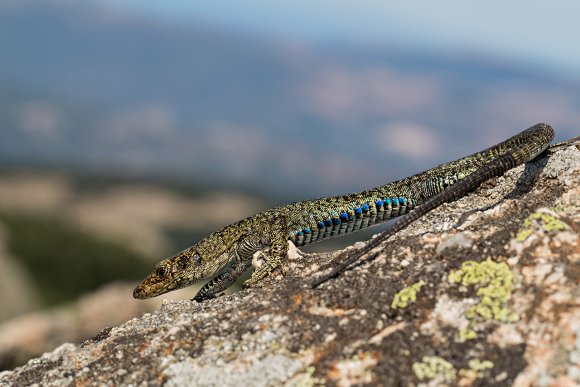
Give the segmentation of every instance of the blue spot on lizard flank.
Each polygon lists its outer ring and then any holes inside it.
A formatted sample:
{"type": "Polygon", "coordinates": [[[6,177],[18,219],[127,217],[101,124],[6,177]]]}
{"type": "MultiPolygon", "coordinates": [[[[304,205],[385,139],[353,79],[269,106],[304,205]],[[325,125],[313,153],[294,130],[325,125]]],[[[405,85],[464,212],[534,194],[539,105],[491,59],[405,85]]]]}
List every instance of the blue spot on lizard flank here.
{"type": "Polygon", "coordinates": [[[398,206],[399,204],[399,199],[396,197],[392,199],[393,204],[394,206],[398,206]]]}
{"type": "Polygon", "coordinates": [[[310,228],[304,228],[303,230],[304,234],[310,234],[311,230],[310,228]]]}
{"type": "Polygon", "coordinates": [[[363,209],[361,210],[365,212],[369,211],[369,205],[365,203],[366,204],[363,204],[361,208],[363,209]]]}
{"type": "Polygon", "coordinates": [[[336,225],[341,224],[341,222],[340,218],[336,218],[335,217],[334,222],[336,225]]]}
{"type": "Polygon", "coordinates": [[[341,213],[340,215],[340,219],[343,220],[348,220],[349,216],[348,213],[341,213]]]}
{"type": "Polygon", "coordinates": [[[302,231],[298,231],[296,234],[296,236],[303,236],[303,232],[302,231]]]}
{"type": "Polygon", "coordinates": [[[361,214],[363,210],[361,209],[363,208],[359,207],[354,209],[355,214],[361,214]]]}
{"type": "Polygon", "coordinates": [[[325,224],[323,221],[319,221],[317,224],[317,227],[320,228],[324,228],[325,224]]]}
{"type": "Polygon", "coordinates": [[[324,225],[327,226],[331,226],[332,224],[332,220],[330,219],[328,219],[324,221],[324,225]]]}
{"type": "Polygon", "coordinates": [[[378,207],[382,207],[383,205],[383,201],[380,199],[379,198],[376,202],[376,206],[378,207]]]}
{"type": "Polygon", "coordinates": [[[407,203],[407,199],[403,197],[400,197],[399,200],[402,205],[406,205],[407,203]]]}

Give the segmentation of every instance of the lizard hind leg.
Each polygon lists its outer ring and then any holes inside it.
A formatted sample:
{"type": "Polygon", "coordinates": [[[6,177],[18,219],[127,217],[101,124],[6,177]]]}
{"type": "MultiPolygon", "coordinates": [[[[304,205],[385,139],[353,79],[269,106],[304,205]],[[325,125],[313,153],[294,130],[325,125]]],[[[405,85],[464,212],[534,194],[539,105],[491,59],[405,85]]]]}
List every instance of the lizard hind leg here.
{"type": "Polygon", "coordinates": [[[254,270],[257,270],[267,262],[269,251],[269,249],[265,250],[260,250],[255,252],[252,256],[252,266],[254,270]]]}
{"type": "Polygon", "coordinates": [[[204,300],[214,298],[216,294],[222,292],[231,286],[237,279],[241,275],[250,267],[250,262],[239,260],[234,263],[222,272],[205,284],[197,293],[192,300],[195,301],[200,302],[204,300]]]}
{"type": "Polygon", "coordinates": [[[251,286],[267,276],[273,271],[279,267],[285,275],[284,260],[285,260],[288,248],[287,235],[283,227],[284,223],[283,220],[279,220],[273,223],[271,228],[267,231],[267,235],[264,239],[268,241],[266,247],[255,252],[252,257],[252,264],[254,268],[254,271],[251,278],[244,283],[245,287],[251,286]]]}
{"type": "Polygon", "coordinates": [[[251,278],[244,283],[244,287],[246,287],[254,285],[262,279],[266,277],[273,271],[279,267],[284,271],[283,260],[285,257],[285,253],[282,257],[281,255],[275,256],[268,252],[260,251],[255,253],[252,260],[252,264],[254,268],[251,278]]]}

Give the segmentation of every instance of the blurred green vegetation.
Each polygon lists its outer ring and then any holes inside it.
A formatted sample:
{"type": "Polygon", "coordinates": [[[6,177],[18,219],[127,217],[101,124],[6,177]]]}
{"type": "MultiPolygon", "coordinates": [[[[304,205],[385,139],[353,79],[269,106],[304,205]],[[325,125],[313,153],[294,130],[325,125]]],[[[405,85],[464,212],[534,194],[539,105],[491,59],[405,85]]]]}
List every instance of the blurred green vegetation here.
{"type": "Polygon", "coordinates": [[[30,272],[46,305],[54,305],[64,301],[75,299],[81,294],[95,289],[104,283],[116,280],[137,280],[144,276],[151,268],[146,259],[125,247],[113,242],[97,238],[55,218],[0,214],[0,220],[8,230],[8,248],[30,272]]]}

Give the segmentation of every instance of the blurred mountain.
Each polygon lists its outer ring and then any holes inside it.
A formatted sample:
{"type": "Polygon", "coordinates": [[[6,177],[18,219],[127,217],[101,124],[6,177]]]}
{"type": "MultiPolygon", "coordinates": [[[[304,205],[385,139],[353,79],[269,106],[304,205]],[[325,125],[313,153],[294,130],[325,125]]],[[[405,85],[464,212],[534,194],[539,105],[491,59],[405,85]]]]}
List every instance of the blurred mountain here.
{"type": "Polygon", "coordinates": [[[572,136],[580,119],[580,82],[544,72],[524,64],[508,63],[476,53],[419,52],[399,47],[316,47],[274,38],[270,39],[204,25],[170,25],[88,1],[5,1],[0,4],[0,161],[4,164],[62,165],[130,173],[186,176],[192,179],[241,183],[299,199],[292,192],[308,196],[354,190],[386,182],[486,147],[539,121],[550,122],[562,138],[572,136]]]}

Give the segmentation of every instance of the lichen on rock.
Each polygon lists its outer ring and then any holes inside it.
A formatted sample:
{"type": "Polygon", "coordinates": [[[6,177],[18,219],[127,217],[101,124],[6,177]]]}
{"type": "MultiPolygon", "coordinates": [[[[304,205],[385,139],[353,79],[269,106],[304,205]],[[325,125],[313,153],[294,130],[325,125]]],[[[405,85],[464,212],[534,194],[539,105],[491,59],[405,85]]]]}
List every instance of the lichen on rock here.
{"type": "Polygon", "coordinates": [[[484,262],[469,261],[463,262],[460,269],[452,271],[448,276],[449,282],[455,285],[470,286],[478,286],[476,294],[478,298],[477,303],[469,307],[465,313],[465,315],[470,322],[469,328],[460,331],[460,336],[464,339],[472,339],[477,337],[476,330],[476,323],[494,320],[501,322],[513,322],[518,321],[519,317],[515,314],[510,312],[507,305],[512,295],[514,285],[513,280],[513,275],[508,266],[505,262],[497,262],[488,257],[484,262]]]}
{"type": "Polygon", "coordinates": [[[421,362],[417,362],[413,363],[413,370],[419,380],[432,380],[439,377],[442,381],[449,382],[455,380],[457,371],[451,363],[440,357],[436,356],[424,356],[421,362]]]}
{"type": "Polygon", "coordinates": [[[407,287],[396,293],[392,302],[390,306],[394,309],[398,308],[402,309],[406,308],[409,304],[416,302],[417,294],[420,290],[426,283],[422,280],[407,287]]]}
{"type": "Polygon", "coordinates": [[[516,237],[517,242],[524,242],[535,230],[540,229],[544,230],[548,232],[562,231],[568,228],[566,224],[557,218],[555,214],[552,214],[545,211],[538,211],[533,213],[524,220],[522,227],[516,237]]]}

